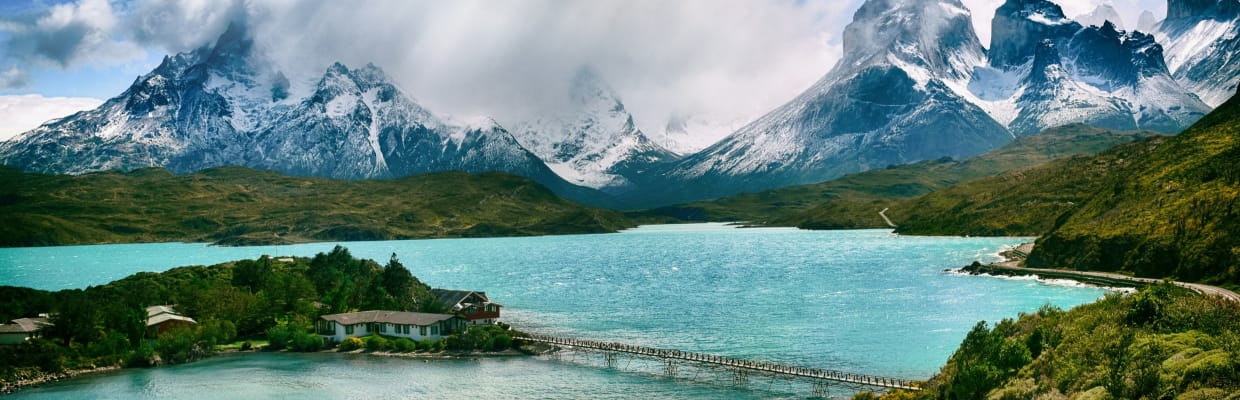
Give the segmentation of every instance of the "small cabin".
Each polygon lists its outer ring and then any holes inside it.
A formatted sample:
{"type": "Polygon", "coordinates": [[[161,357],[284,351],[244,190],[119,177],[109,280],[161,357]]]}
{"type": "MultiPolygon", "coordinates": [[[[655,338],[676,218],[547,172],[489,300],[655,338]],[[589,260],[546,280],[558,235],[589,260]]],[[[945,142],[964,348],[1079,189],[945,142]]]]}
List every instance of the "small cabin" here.
{"type": "Polygon", "coordinates": [[[197,324],[195,320],[189,317],[177,313],[173,305],[158,305],[147,307],[146,309],[148,316],[146,324],[146,336],[150,338],[155,338],[167,331],[177,327],[190,327],[197,324]]]}
{"type": "Polygon", "coordinates": [[[459,315],[472,325],[485,324],[494,324],[499,321],[502,305],[490,301],[485,292],[464,290],[432,289],[431,293],[440,302],[446,305],[450,311],[459,315]]]}
{"type": "Polygon", "coordinates": [[[377,310],[325,315],[316,321],[315,332],[330,341],[338,343],[349,337],[363,337],[373,333],[387,336],[408,338],[416,341],[424,339],[439,339],[463,330],[466,325],[463,319],[453,314],[440,314],[377,310]]]}
{"type": "Polygon", "coordinates": [[[32,338],[40,337],[40,331],[47,327],[52,326],[48,318],[43,317],[37,318],[26,318],[14,319],[8,324],[0,324],[0,344],[10,345],[22,343],[32,338]]]}

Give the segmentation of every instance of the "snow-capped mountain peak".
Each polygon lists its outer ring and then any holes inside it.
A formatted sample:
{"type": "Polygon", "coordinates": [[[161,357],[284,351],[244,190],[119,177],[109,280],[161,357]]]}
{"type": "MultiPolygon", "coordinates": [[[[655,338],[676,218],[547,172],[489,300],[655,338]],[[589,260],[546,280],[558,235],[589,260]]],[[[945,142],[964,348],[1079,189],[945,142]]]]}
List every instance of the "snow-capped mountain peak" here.
{"type": "Polygon", "coordinates": [[[568,95],[569,107],[560,113],[515,125],[515,135],[521,144],[545,161],[549,167],[566,180],[584,186],[612,191],[625,190],[630,184],[629,175],[643,172],[652,166],[675,158],[674,154],[650,140],[635,124],[620,98],[592,67],[581,67],[572,79],[568,95]]]}
{"type": "Polygon", "coordinates": [[[76,173],[115,169],[127,170],[159,165],[181,174],[215,166],[234,165],[277,170],[287,174],[352,179],[396,177],[438,171],[504,171],[529,177],[572,199],[589,202],[604,201],[603,197],[565,182],[515,140],[509,132],[493,122],[461,125],[443,122],[404,93],[378,66],[369,65],[353,70],[338,62],[328,67],[306,94],[293,93],[286,77],[257,50],[241,25],[233,25],[212,45],[165,58],[159,67],[137,79],[128,90],[98,107],[44,125],[0,146],[0,162],[35,172],[76,173]]]}

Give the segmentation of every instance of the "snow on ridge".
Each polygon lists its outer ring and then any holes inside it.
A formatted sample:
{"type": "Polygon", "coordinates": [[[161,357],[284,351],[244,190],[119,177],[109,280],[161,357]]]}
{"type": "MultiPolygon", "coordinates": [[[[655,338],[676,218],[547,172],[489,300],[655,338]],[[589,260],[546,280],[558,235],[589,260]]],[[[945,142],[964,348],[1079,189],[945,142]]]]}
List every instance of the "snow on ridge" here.
{"type": "Polygon", "coordinates": [[[388,166],[386,160],[379,143],[379,117],[376,105],[378,89],[373,88],[363,93],[362,99],[363,103],[370,111],[371,117],[368,126],[368,142],[375,156],[375,173],[380,174],[388,172],[388,166]]]}
{"type": "Polygon", "coordinates": [[[1238,21],[1220,21],[1212,19],[1203,19],[1195,24],[1192,28],[1179,35],[1173,40],[1164,32],[1155,33],[1156,40],[1164,45],[1164,53],[1167,67],[1174,75],[1191,60],[1207,56],[1212,53],[1215,45],[1218,41],[1232,38],[1228,34],[1236,31],[1235,26],[1238,21]]]}
{"type": "Polygon", "coordinates": [[[1028,19],[1034,22],[1045,25],[1053,26],[1070,24],[1074,21],[1066,18],[1052,17],[1040,12],[1036,12],[1028,15],[1028,19]]]}

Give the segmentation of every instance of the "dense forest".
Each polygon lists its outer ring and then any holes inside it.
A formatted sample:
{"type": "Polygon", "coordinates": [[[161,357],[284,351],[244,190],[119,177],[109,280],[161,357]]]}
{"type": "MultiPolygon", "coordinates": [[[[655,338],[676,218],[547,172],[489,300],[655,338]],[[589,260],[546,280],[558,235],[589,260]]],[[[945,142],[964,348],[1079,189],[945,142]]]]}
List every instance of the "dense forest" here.
{"type": "MultiPolygon", "coordinates": [[[[173,363],[189,361],[209,354],[225,344],[249,348],[253,340],[271,350],[319,351],[330,345],[312,331],[313,323],[320,315],[373,309],[445,313],[447,309],[430,294],[430,288],[413,275],[394,254],[384,265],[372,260],[354,258],[346,248],[338,247],[310,258],[262,258],[205,266],[179,267],[160,273],[142,272],[101,286],[53,292],[9,286],[0,287],[0,321],[49,313],[52,326],[42,329],[42,337],[15,346],[0,346],[0,383],[68,370],[106,366],[147,366],[154,362],[173,363]],[[178,311],[199,321],[195,327],[168,331],[155,338],[146,337],[146,306],[175,304],[178,311]]],[[[511,333],[501,326],[470,330],[436,343],[413,343],[407,339],[375,337],[342,344],[343,348],[363,346],[371,350],[441,350],[500,349],[512,345],[511,333]]]]}

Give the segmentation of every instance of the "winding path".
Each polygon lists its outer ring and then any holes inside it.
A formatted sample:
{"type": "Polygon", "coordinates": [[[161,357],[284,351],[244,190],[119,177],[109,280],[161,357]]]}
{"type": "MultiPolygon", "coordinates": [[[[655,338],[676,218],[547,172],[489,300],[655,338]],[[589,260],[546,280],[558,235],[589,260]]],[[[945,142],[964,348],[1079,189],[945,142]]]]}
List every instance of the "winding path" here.
{"type": "Polygon", "coordinates": [[[889,210],[889,208],[885,208],[882,210],[878,212],[880,213],[878,213],[886,223],[888,225],[893,228],[897,228],[897,225],[892,222],[885,214],[885,212],[889,210]]]}

